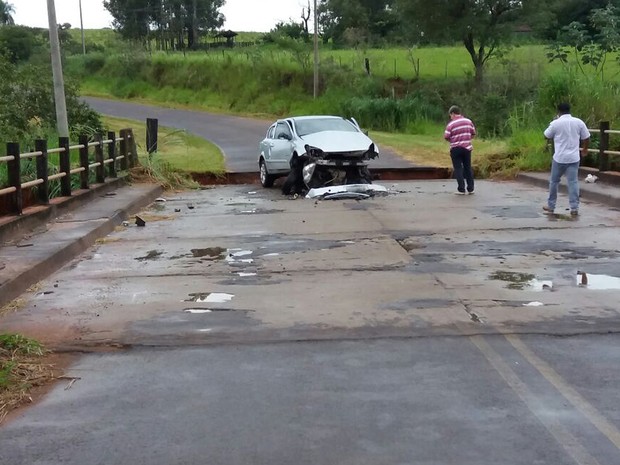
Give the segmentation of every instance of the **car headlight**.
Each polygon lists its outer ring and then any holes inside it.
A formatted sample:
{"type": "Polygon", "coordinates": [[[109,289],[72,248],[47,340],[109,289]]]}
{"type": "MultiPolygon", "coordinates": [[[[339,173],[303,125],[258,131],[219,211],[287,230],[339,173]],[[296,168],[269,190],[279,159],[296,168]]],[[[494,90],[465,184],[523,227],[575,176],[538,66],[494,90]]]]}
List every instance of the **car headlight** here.
{"type": "Polygon", "coordinates": [[[320,158],[324,157],[324,152],[319,148],[307,145],[305,145],[306,154],[311,157],[320,158]]]}
{"type": "Polygon", "coordinates": [[[373,143],[372,142],[367,152],[368,158],[373,159],[379,156],[379,151],[375,144],[373,143]]]}
{"type": "Polygon", "coordinates": [[[316,163],[310,163],[303,167],[302,172],[303,177],[305,184],[309,184],[313,176],[316,167],[316,163]]]}

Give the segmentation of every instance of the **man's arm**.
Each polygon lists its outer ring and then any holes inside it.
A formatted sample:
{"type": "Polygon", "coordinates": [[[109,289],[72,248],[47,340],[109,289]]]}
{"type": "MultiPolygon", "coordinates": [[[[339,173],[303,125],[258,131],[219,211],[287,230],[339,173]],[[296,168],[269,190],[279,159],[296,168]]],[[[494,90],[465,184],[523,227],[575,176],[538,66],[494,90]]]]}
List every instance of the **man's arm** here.
{"type": "Polygon", "coordinates": [[[588,153],[589,143],[590,139],[588,137],[587,139],[583,139],[579,142],[581,142],[581,157],[585,157],[588,153]]]}

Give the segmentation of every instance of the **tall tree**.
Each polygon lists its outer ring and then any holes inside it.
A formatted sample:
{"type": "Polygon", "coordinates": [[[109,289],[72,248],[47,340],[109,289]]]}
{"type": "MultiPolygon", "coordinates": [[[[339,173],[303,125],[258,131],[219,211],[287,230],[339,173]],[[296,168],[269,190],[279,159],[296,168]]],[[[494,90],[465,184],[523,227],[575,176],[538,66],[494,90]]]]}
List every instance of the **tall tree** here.
{"type": "Polygon", "coordinates": [[[348,31],[356,31],[358,35],[364,36],[369,41],[379,38],[384,38],[393,28],[398,21],[392,9],[393,0],[324,0],[319,6],[319,20],[323,35],[331,39],[336,43],[343,42],[348,31]]]}
{"type": "Polygon", "coordinates": [[[7,2],[0,0],[0,25],[14,25],[14,20],[12,15],[15,11],[13,5],[7,2]]]}
{"type": "Polygon", "coordinates": [[[397,6],[399,14],[413,26],[409,31],[416,30],[417,38],[422,33],[428,40],[441,41],[457,40],[462,42],[470,56],[474,66],[476,82],[482,83],[485,67],[489,60],[502,54],[515,26],[525,23],[534,15],[541,15],[547,8],[547,0],[438,0],[431,2],[424,0],[398,0],[397,6]]]}
{"type": "Polygon", "coordinates": [[[195,47],[198,41],[198,34],[202,31],[214,30],[222,26],[225,18],[219,11],[226,0],[104,0],[104,6],[113,15],[115,28],[126,38],[146,41],[152,37],[156,38],[160,47],[165,49],[169,46],[173,48],[195,47]]]}

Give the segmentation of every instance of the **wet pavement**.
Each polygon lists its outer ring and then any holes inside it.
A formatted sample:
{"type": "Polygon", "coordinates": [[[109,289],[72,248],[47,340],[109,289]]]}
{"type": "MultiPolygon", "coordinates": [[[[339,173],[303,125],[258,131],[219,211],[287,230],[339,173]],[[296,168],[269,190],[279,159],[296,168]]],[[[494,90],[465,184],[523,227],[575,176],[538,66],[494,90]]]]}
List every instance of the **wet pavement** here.
{"type": "Polygon", "coordinates": [[[24,297],[25,307],[2,318],[2,329],[33,335],[56,349],[94,351],[123,347],[127,350],[85,355],[67,373],[80,379],[68,389],[61,383],[38,405],[14,417],[0,432],[0,461],[13,464],[62,463],[168,463],[483,464],[607,464],[620,462],[620,411],[618,400],[620,253],[618,210],[585,201],[576,219],[566,215],[560,202],[555,216],[541,213],[546,190],[509,182],[479,182],[475,196],[455,196],[453,180],[386,183],[392,194],[361,201],[292,199],[256,186],[228,186],[171,195],[140,214],[147,226],[130,225],[118,229],[24,297]]]}

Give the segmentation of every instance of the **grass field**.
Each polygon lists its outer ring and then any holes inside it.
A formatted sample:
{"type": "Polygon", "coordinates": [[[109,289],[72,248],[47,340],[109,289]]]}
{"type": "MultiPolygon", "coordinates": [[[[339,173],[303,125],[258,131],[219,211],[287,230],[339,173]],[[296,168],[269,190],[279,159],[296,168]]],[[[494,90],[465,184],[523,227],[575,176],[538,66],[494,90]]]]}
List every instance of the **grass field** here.
{"type": "MultiPolygon", "coordinates": [[[[188,173],[193,172],[223,173],[225,169],[224,158],[219,148],[207,140],[191,134],[186,131],[159,126],[158,134],[158,149],[157,156],[168,164],[176,171],[188,173]]],[[[146,134],[145,123],[133,120],[107,117],[103,118],[104,126],[114,131],[129,127],[133,129],[138,145],[139,152],[143,160],[147,157],[145,148],[146,134]]]]}

